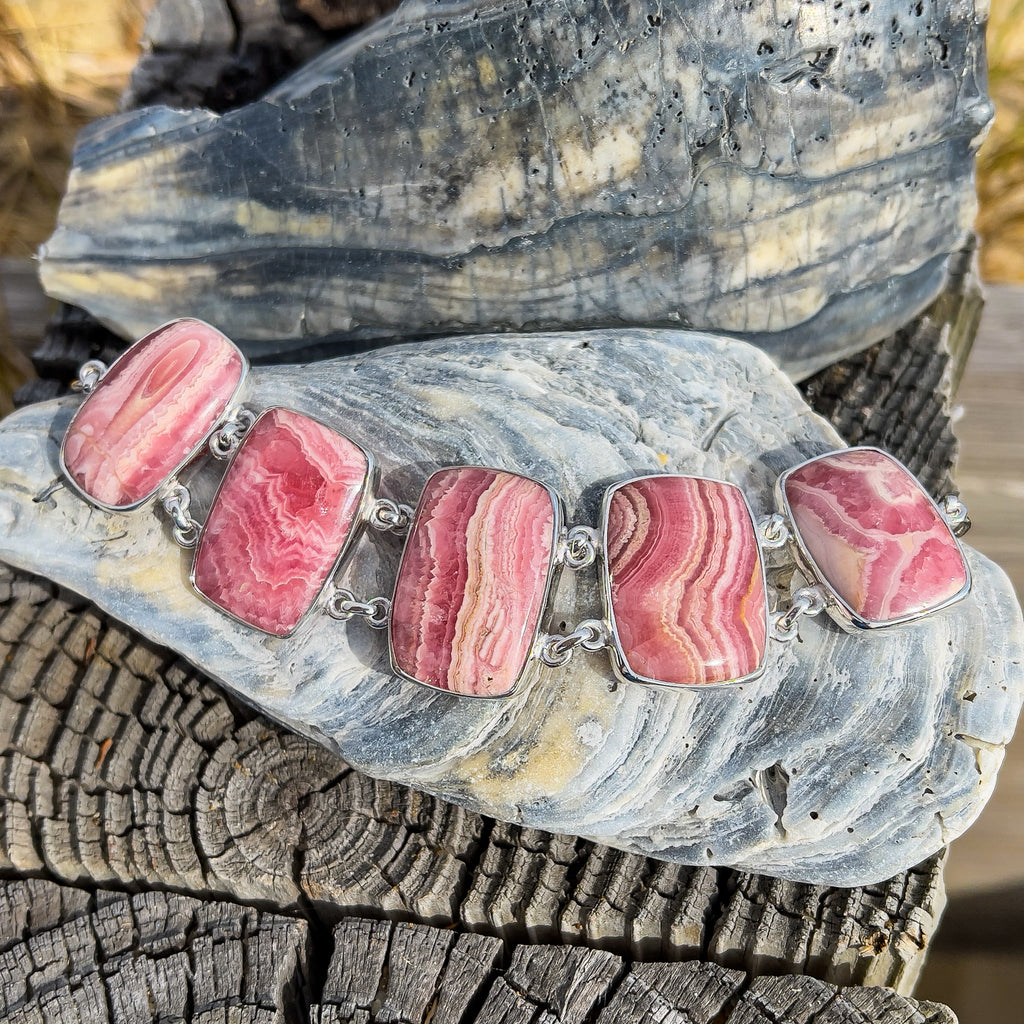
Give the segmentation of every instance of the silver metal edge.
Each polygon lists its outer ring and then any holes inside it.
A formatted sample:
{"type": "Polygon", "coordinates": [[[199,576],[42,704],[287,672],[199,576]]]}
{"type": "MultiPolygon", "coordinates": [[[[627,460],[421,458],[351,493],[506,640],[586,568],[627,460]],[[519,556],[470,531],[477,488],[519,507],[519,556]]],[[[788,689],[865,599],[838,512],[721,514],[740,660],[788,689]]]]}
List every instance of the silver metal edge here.
{"type": "Polygon", "coordinates": [[[92,506],[107,512],[124,512],[137,510],[147,504],[195,458],[207,443],[228,410],[239,403],[248,380],[250,366],[247,358],[238,346],[220,330],[207,322],[191,317],[180,317],[162,324],[134,342],[111,363],[106,373],[93,392],[86,396],[70,420],[62,439],[59,451],[59,467],[70,488],[92,506]],[[140,346],[162,331],[186,320],[197,323],[214,331],[227,341],[241,358],[241,373],[234,391],[204,435],[182,460],[160,483],[155,489],[138,501],[128,505],[116,506],[103,503],[87,493],[75,480],[66,466],[65,455],[66,440],[76,421],[91,398],[115,369],[135,348],[140,346]]]}
{"type": "Polygon", "coordinates": [[[220,605],[199,588],[195,580],[196,565],[205,533],[206,522],[202,526],[193,554],[189,575],[189,582],[195,594],[206,603],[228,618],[257,632],[278,639],[287,639],[295,635],[301,627],[324,603],[324,596],[329,584],[355,544],[365,531],[368,509],[377,481],[379,470],[371,453],[347,436],[328,424],[302,411],[280,406],[273,406],[261,411],[238,447],[232,454],[210,504],[210,511],[215,506],[236,459],[254,429],[261,419],[279,409],[300,415],[324,427],[353,444],[366,457],[367,465],[359,501],[349,530],[338,554],[311,603],[292,629],[285,633],[275,633],[267,631],[236,615],[220,605]]]}
{"type": "Polygon", "coordinates": [[[846,632],[854,634],[869,630],[884,629],[925,618],[958,602],[969,594],[972,584],[972,573],[961,543],[945,519],[938,505],[913,473],[895,456],[875,446],[852,446],[823,453],[806,460],[786,470],[778,479],[775,486],[776,501],[788,520],[792,536],[790,546],[799,567],[813,584],[821,586],[826,598],[826,613],[846,632]],[[850,451],[868,451],[880,454],[901,468],[915,483],[922,494],[926,497],[957,547],[965,571],[966,583],[959,591],[939,604],[895,619],[879,621],[861,619],[828,581],[804,544],[799,528],[794,520],[785,490],[785,481],[795,472],[803,467],[826,458],[850,451]]]}
{"type": "Polygon", "coordinates": [[[634,477],[619,482],[606,489],[601,506],[601,543],[599,576],[603,607],[612,642],[609,646],[613,671],[617,678],[624,682],[663,687],[676,690],[683,689],[702,691],[719,687],[726,687],[752,681],[760,677],[766,669],[770,637],[770,629],[766,566],[763,552],[758,541],[755,518],[743,490],[734,483],[711,477],[700,477],[689,474],[667,474],[657,473],[634,477]],[[735,488],[739,493],[749,516],[762,576],[765,616],[765,645],[758,667],[744,676],[709,683],[675,683],[640,675],[631,669],[620,641],[613,610],[611,588],[612,583],[608,554],[608,524],[610,504],[615,492],[631,483],[665,477],[705,480],[735,488]]]}
{"type": "Polygon", "coordinates": [[[564,504],[560,494],[548,485],[525,474],[495,467],[468,465],[445,466],[430,474],[425,482],[410,522],[392,592],[392,615],[389,619],[387,633],[389,658],[393,674],[403,679],[424,687],[434,693],[447,693],[455,697],[486,701],[498,701],[512,696],[518,689],[523,679],[539,655],[538,639],[541,633],[552,588],[561,566],[557,553],[566,518],[564,504]],[[482,469],[517,477],[527,480],[544,488],[552,499],[553,525],[548,572],[531,643],[526,657],[510,689],[502,694],[489,695],[464,693],[441,688],[410,675],[398,666],[393,645],[393,619],[398,583],[401,578],[409,548],[420,514],[423,497],[431,479],[440,473],[454,469],[482,469]]]}

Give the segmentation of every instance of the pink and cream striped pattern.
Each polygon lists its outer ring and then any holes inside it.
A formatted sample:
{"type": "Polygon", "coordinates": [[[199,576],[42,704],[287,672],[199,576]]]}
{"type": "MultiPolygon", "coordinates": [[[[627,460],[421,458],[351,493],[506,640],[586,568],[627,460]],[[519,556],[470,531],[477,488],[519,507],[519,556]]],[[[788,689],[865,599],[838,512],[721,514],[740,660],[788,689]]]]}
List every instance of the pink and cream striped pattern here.
{"type": "Polygon", "coordinates": [[[702,478],[662,475],[628,481],[614,489],[606,503],[605,546],[611,617],[622,667],[629,677],[644,681],[686,685],[716,683],[740,679],[760,671],[765,656],[767,627],[764,573],[752,519],[740,489],[730,484],[702,478]]]}
{"type": "Polygon", "coordinates": [[[322,591],[355,523],[368,475],[368,456],[352,441],[311,418],[287,409],[275,408],[263,414],[249,431],[233,459],[215,499],[197,547],[193,571],[193,585],[206,598],[235,617],[267,633],[280,636],[291,633],[322,591]]]}
{"type": "Polygon", "coordinates": [[[116,361],[75,415],[65,437],[61,457],[65,472],[79,489],[97,504],[117,509],[132,508],[149,499],[203,443],[231,401],[245,371],[242,354],[222,333],[201,322],[187,319],[170,323],[138,342],[116,361]]]}
{"type": "Polygon", "coordinates": [[[858,621],[870,626],[886,625],[940,607],[964,591],[968,582],[967,566],[953,534],[917,480],[896,460],[877,449],[855,448],[820,457],[790,471],[783,479],[783,489],[798,541],[822,577],[858,621]]]}
{"type": "Polygon", "coordinates": [[[540,622],[554,551],[554,539],[558,516],[552,495],[542,484],[518,475],[488,468],[460,467],[441,470],[428,480],[415,515],[395,587],[390,630],[393,666],[404,676],[435,687],[466,695],[496,697],[511,693],[527,663],[540,622]]]}

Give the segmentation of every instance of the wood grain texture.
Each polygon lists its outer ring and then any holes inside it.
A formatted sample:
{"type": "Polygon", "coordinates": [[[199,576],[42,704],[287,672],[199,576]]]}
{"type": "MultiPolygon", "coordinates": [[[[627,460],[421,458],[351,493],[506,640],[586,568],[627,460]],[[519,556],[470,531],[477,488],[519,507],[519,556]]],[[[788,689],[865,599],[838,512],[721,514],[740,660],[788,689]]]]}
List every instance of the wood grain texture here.
{"type": "Polygon", "coordinates": [[[940,857],[877,887],[837,891],[722,870],[687,868],[621,853],[585,841],[502,825],[402,787],[371,781],[303,738],[286,733],[239,707],[169,653],[150,646],[79,601],[20,574],[7,574],[0,623],[0,720],[7,724],[0,761],[4,811],[0,828],[0,869],[95,887],[179,890],[198,897],[268,902],[280,911],[326,921],[361,914],[450,926],[511,941],[582,944],[638,959],[706,958],[753,972],[775,972],[784,964],[841,984],[885,983],[909,990],[943,903],[940,857]]]}
{"type": "Polygon", "coordinates": [[[974,247],[972,243],[952,261],[949,286],[923,313],[879,344],[824,369],[799,385],[809,404],[832,423],[849,445],[879,446],[895,456],[914,473],[932,495],[957,492],[953,472],[959,450],[951,419],[953,399],[980,323],[983,300],[974,264],[974,247]]]}
{"type": "Polygon", "coordinates": [[[46,1024],[121,1022],[247,1022],[258,1024],[301,1019],[299,1008],[309,1003],[307,980],[315,961],[307,922],[222,901],[202,901],[176,893],[149,892],[132,895],[62,886],[38,880],[0,882],[0,1010],[5,1020],[46,1024]]]}
{"type": "Polygon", "coordinates": [[[311,927],[306,921],[229,902],[154,891],[132,894],[88,890],[35,879],[0,883],[0,1010],[7,1020],[45,1024],[165,1021],[193,1024],[289,1024],[307,1020],[316,1024],[474,1024],[542,1024],[645,1024],[668,1020],[709,1024],[956,1024],[946,1008],[915,1001],[880,988],[838,988],[811,977],[754,977],[710,963],[630,963],[612,953],[581,947],[507,944],[496,938],[433,927],[345,917],[331,929],[311,927]]]}

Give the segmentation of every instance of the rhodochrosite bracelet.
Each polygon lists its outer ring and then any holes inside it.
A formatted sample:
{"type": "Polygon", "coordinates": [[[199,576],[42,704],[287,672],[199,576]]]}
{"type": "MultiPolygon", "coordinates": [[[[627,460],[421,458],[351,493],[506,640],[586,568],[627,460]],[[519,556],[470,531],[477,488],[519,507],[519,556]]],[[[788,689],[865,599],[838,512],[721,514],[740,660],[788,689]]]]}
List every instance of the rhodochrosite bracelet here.
{"type": "Polygon", "coordinates": [[[513,692],[532,662],[561,666],[578,650],[609,650],[617,678],[644,684],[680,686],[734,683],[754,678],[764,670],[769,641],[795,638],[799,616],[827,612],[844,630],[868,630],[904,623],[946,607],[969,593],[971,576],[956,535],[968,527],[966,509],[952,496],[938,506],[900,462],[876,448],[853,448],[818,456],[786,471],[777,482],[778,510],[756,520],[741,489],[728,481],[666,473],[625,479],[606,489],[598,526],[566,525],[562,497],[543,483],[497,467],[445,466],[429,477],[415,508],[375,496],[378,475],[371,454],[333,428],[301,412],[275,406],[257,414],[239,404],[248,365],[243,355],[219,330],[187,318],[160,327],[127,350],[110,368],[88,362],[76,384],[88,396],[71,421],[60,450],[61,469],[76,491],[98,508],[124,512],[156,499],[171,517],[176,541],[194,551],[190,580],[196,593],[231,618],[274,637],[289,637],[306,617],[319,611],[340,620],[363,616],[372,627],[387,628],[392,669],[403,678],[471,697],[503,697],[513,692]],[[366,527],[406,537],[392,596],[361,600],[335,584],[334,578],[366,527]],[[604,617],[585,620],[565,635],[541,632],[549,596],[560,569],[586,570],[599,573],[604,617]],[[204,451],[230,461],[203,525],[190,514],[190,495],[176,475],[204,451]],[[769,610],[764,550],[789,548],[807,582],[784,609],[769,610]]]}

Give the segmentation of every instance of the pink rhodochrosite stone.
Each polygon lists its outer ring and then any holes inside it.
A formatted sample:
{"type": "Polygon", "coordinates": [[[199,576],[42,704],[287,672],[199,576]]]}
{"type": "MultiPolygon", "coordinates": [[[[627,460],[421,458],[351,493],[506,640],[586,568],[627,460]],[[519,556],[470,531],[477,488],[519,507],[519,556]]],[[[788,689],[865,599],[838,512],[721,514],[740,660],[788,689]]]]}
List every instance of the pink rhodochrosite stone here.
{"type": "Polygon", "coordinates": [[[117,360],[79,409],[67,431],[61,455],[65,471],[78,488],[97,503],[114,508],[131,508],[150,498],[202,444],[230,402],[244,373],[244,359],[236,347],[219,331],[193,319],[170,323],[144,338],[117,360]]]}
{"type": "Polygon", "coordinates": [[[788,473],[783,484],[798,542],[817,567],[824,580],[858,620],[870,625],[882,625],[943,605],[966,587],[969,573],[954,535],[916,479],[892,457],[873,449],[850,449],[818,458],[788,473]]]}
{"type": "Polygon", "coordinates": [[[192,581],[198,591],[225,611],[267,633],[282,636],[291,633],[322,591],[355,522],[368,474],[368,456],[349,439],[298,412],[277,408],[264,413],[254,424],[232,460],[203,529],[195,558],[192,581]]]}
{"type": "Polygon", "coordinates": [[[428,480],[415,515],[395,589],[390,630],[392,656],[396,669],[410,678],[455,693],[495,697],[511,692],[528,660],[541,615],[553,554],[556,508],[550,492],[539,483],[518,475],[486,468],[458,467],[439,471],[428,480]]]}
{"type": "Polygon", "coordinates": [[[741,491],[733,485],[707,479],[668,475],[632,480],[613,490],[607,509],[605,544],[612,621],[627,673],[642,680],[678,684],[701,684],[723,682],[748,676],[760,670],[765,655],[767,626],[764,573],[752,519],[741,491]]]}

